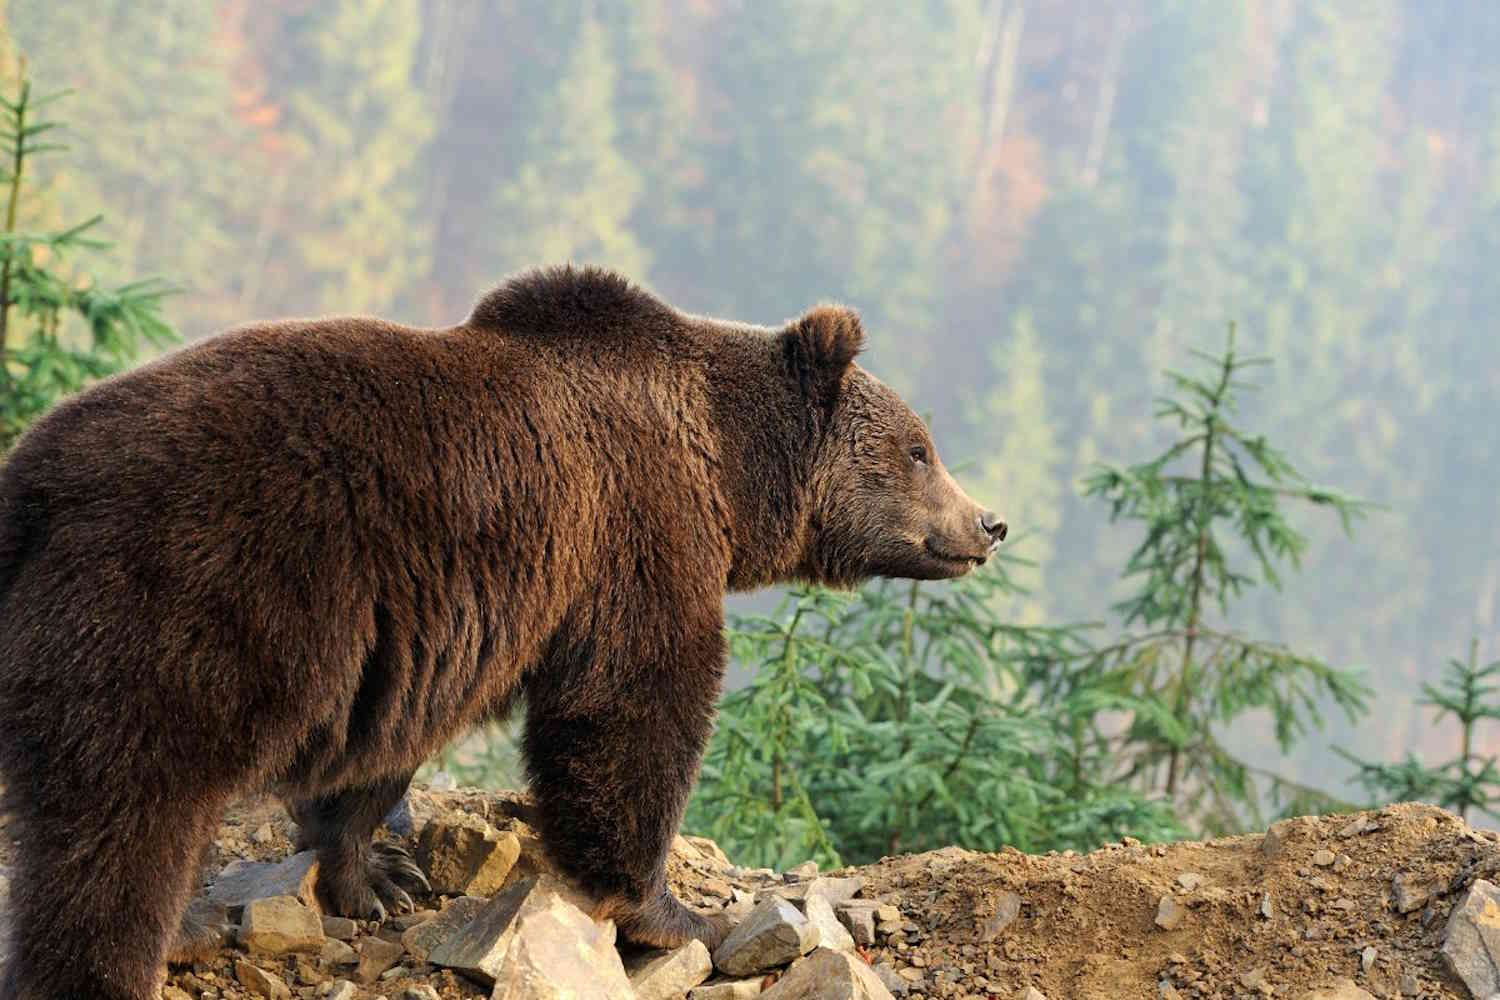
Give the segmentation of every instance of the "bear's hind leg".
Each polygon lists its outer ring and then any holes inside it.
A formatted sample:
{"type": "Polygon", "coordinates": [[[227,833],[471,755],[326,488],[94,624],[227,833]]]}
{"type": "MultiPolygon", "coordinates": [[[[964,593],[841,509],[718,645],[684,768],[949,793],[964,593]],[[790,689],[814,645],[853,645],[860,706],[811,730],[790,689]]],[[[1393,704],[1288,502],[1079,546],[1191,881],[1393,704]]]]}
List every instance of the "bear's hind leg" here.
{"type": "Polygon", "coordinates": [[[376,827],[402,797],[410,783],[411,773],[292,804],[290,811],[299,827],[297,850],[316,848],[319,853],[318,892],[337,914],[358,919],[385,920],[388,908],[402,911],[416,908],[409,892],[431,892],[427,879],[403,847],[393,843],[371,841],[376,827]]]}
{"type": "Polygon", "coordinates": [[[148,794],[126,798],[90,795],[84,788],[48,787],[44,798],[22,802],[14,814],[17,857],[10,906],[10,949],[0,993],[7,1000],[68,1000],[87,997],[99,1000],[156,1000],[164,978],[168,948],[177,936],[203,845],[211,839],[226,803],[222,798],[174,797],[173,792],[153,780],[134,790],[148,794]]]}
{"type": "MultiPolygon", "coordinates": [[[[716,608],[700,628],[663,643],[633,671],[608,660],[609,653],[594,647],[604,662],[580,663],[557,657],[540,669],[529,689],[524,746],[543,839],[561,866],[600,901],[595,916],[615,918],[624,939],[662,949],[677,947],[696,937],[713,949],[728,931],[725,921],[691,911],[672,895],[665,880],[665,860],[694,782],[709,733],[723,667],[723,639],[716,608]],[[620,679],[603,691],[595,688],[605,676],[620,679]]],[[[681,616],[673,627],[684,627],[692,616],[681,616]]]]}

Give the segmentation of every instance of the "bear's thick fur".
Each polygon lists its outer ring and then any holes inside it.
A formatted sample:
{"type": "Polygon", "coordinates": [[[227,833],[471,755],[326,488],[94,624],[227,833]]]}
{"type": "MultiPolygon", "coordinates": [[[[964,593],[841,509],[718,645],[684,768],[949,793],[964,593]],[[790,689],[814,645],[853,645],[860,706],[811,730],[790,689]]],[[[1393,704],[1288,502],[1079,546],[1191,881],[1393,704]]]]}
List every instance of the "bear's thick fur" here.
{"type": "Polygon", "coordinates": [[[18,846],[3,997],[154,998],[172,943],[191,945],[192,927],[178,928],[199,858],[230,798],[260,788],[283,795],[321,859],[319,890],[336,913],[377,918],[422,882],[410,859],[370,837],[420,764],[456,734],[526,698],[525,750],[545,843],[631,940],[665,946],[721,933],[669,895],[662,868],[707,740],[725,661],[720,611],[724,592],[793,578],[847,585],[873,574],[954,577],[984,560],[1005,527],[965,497],[939,463],[922,422],[890,390],[852,363],[863,337],[854,312],[824,306],[777,330],[684,315],[610,272],[556,268],[522,274],[485,296],[461,326],[426,331],[360,317],[238,327],[100,384],[57,406],[20,440],[0,471],[0,762],[18,846]]]}

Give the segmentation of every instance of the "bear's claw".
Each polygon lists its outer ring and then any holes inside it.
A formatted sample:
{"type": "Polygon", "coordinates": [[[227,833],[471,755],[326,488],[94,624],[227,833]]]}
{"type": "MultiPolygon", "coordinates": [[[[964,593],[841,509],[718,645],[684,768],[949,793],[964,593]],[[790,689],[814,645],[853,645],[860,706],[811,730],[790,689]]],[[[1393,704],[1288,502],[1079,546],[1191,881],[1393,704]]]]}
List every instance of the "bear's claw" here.
{"type": "Polygon", "coordinates": [[[341,869],[349,874],[343,878],[320,879],[320,889],[336,913],[347,917],[383,922],[391,911],[401,913],[414,911],[417,907],[410,892],[431,893],[430,882],[406,850],[398,844],[380,841],[372,843],[355,863],[341,869]]]}

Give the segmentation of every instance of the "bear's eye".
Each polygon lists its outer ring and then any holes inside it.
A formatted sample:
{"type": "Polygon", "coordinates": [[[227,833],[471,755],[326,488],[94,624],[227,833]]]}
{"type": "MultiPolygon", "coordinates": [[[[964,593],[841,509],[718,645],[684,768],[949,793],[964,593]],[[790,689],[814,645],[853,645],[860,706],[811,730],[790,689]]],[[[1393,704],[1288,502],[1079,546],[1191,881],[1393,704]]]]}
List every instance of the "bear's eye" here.
{"type": "Polygon", "coordinates": [[[918,445],[909,449],[909,456],[914,463],[921,464],[926,464],[928,461],[928,453],[926,447],[918,445]]]}

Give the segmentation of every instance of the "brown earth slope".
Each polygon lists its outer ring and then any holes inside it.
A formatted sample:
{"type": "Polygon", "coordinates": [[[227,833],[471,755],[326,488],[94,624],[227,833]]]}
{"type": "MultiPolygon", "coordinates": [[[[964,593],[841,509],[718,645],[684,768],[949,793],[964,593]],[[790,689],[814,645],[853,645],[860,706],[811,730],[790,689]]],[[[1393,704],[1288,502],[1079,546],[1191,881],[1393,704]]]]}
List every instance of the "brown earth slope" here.
{"type": "MultiPolygon", "coordinates": [[[[860,954],[899,995],[915,998],[1023,997],[1031,987],[1047,998],[1298,998],[1347,978],[1375,997],[1468,997],[1466,986],[1447,969],[1439,950],[1450,910],[1472,878],[1500,867],[1498,839],[1437,808],[1407,804],[1367,813],[1293,819],[1276,824],[1267,834],[1151,847],[1128,841],[1082,855],[982,854],[951,848],[827,874],[859,876],[861,897],[894,905],[860,954]]],[[[361,983],[347,951],[343,964],[325,955],[252,956],[228,942],[210,961],[171,970],[167,996],[210,1000],[273,994],[349,998],[485,997],[490,989],[399,950],[361,983]],[[269,988],[249,963],[280,980],[269,988]]],[[[722,860],[708,842],[679,840],[670,861],[673,886],[690,906],[748,908],[754,896],[796,884],[798,876],[736,868],[722,860]]],[[[526,823],[526,802],[518,796],[416,789],[412,793],[410,845],[429,822],[478,822],[519,835],[523,855],[516,871],[548,867],[526,823]]],[[[219,863],[205,875],[211,885],[221,866],[237,859],[280,860],[290,852],[291,821],[274,803],[244,803],[225,818],[217,843],[219,863]]],[[[349,944],[360,954],[392,950],[369,941],[400,941],[397,929],[359,923],[349,944]]],[[[416,901],[425,910],[440,910],[448,900],[435,896],[416,901]]],[[[404,926],[431,913],[396,920],[404,926]]]]}

